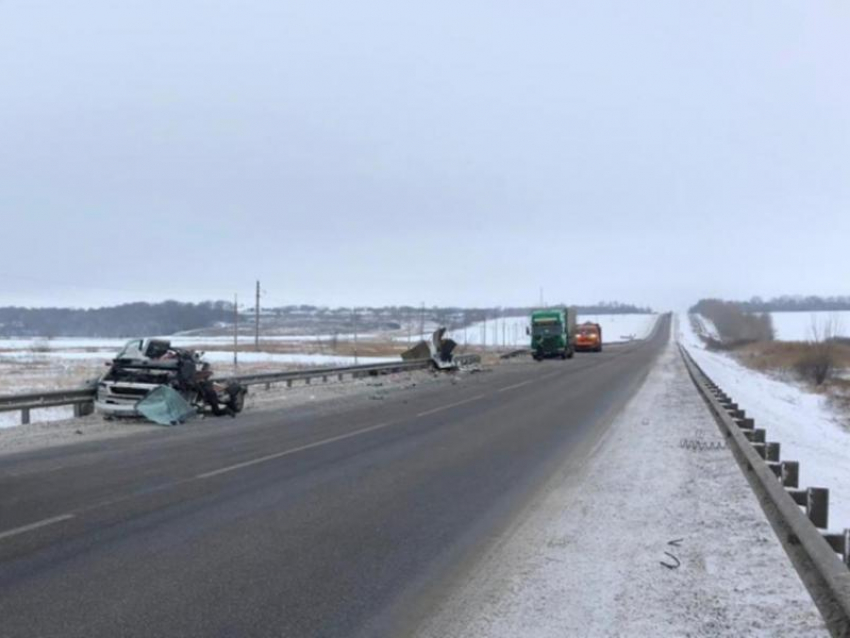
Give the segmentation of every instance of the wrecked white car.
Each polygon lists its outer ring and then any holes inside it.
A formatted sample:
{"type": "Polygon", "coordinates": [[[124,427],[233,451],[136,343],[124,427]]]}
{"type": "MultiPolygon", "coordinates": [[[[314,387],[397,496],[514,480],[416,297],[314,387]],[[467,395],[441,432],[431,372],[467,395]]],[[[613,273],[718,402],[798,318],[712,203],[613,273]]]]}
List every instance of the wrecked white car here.
{"type": "Polygon", "coordinates": [[[167,339],[135,339],[128,342],[111,363],[109,371],[98,381],[95,408],[107,418],[122,417],[144,417],[156,422],[169,425],[183,422],[209,409],[213,414],[235,416],[243,407],[247,389],[236,382],[218,383],[213,380],[209,364],[203,360],[201,353],[189,349],[173,348],[167,339]]]}

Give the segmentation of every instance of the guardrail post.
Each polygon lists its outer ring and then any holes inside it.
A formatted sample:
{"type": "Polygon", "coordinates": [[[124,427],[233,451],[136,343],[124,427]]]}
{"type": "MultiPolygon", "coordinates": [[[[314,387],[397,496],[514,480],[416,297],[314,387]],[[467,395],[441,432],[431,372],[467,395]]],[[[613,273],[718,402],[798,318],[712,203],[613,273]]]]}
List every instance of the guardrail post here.
{"type": "Polygon", "coordinates": [[[24,425],[30,424],[30,409],[28,408],[23,408],[21,411],[21,424],[24,425]]]}
{"type": "Polygon", "coordinates": [[[286,382],[287,388],[291,388],[293,384],[293,381],[290,379],[289,378],[286,382]]]}
{"type": "Polygon", "coordinates": [[[850,567],[850,529],[846,529],[841,533],[824,533],[823,536],[832,549],[838,554],[840,554],[845,565],[846,566],[850,567]]]}
{"type": "Polygon", "coordinates": [[[78,418],[93,414],[94,412],[94,402],[85,402],[83,403],[75,403],[73,407],[73,413],[75,418],[78,418]]]}
{"type": "Polygon", "coordinates": [[[799,463],[796,461],[781,461],[782,475],[782,482],[784,487],[798,488],[799,484],[799,463]]]}
{"type": "Polygon", "coordinates": [[[756,428],[749,430],[745,430],[742,432],[749,441],[753,443],[765,443],[766,431],[763,429],[756,428]]]}
{"type": "Polygon", "coordinates": [[[791,497],[797,505],[806,506],[807,502],[807,490],[803,489],[790,489],[786,491],[791,497]]]}
{"type": "Polygon", "coordinates": [[[843,533],[844,541],[844,550],[842,553],[842,558],[844,563],[850,568],[850,529],[845,529],[843,533]]]}
{"type": "Polygon", "coordinates": [[[808,488],[807,493],[806,514],[816,527],[823,529],[828,528],[828,510],[829,490],[826,488],[808,488]]]}
{"type": "Polygon", "coordinates": [[[739,428],[751,430],[755,427],[753,418],[740,418],[735,420],[739,428]]]}
{"type": "Polygon", "coordinates": [[[342,382],[344,377],[345,376],[341,373],[339,374],[338,375],[338,381],[342,382]]]}
{"type": "Polygon", "coordinates": [[[324,384],[328,382],[328,375],[323,375],[322,379],[324,384]]]}
{"type": "Polygon", "coordinates": [[[779,462],[780,458],[780,442],[767,442],[765,445],[766,456],[766,460],[770,462],[779,462]]]}

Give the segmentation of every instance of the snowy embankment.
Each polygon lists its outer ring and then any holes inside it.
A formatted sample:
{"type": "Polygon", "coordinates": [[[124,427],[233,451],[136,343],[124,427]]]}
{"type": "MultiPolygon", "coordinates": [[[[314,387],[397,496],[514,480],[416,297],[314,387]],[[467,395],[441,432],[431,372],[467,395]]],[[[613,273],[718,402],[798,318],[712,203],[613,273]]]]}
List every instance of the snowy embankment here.
{"type": "MultiPolygon", "coordinates": [[[[528,347],[529,339],[525,331],[530,325],[530,316],[521,316],[501,317],[483,322],[477,322],[464,328],[451,330],[448,335],[461,345],[474,346],[488,346],[514,348],[528,347]]],[[[658,318],[658,314],[610,314],[608,315],[578,315],[577,319],[578,323],[588,322],[599,323],[602,328],[604,343],[614,343],[646,338],[651,332],[658,318]]],[[[430,338],[429,334],[424,338],[430,338]]]]}
{"type": "Polygon", "coordinates": [[[774,312],[770,313],[775,333],[775,339],[781,341],[808,341],[813,339],[813,329],[817,330],[819,335],[823,335],[826,328],[831,327],[834,332],[833,336],[850,337],[850,311],[824,311],[820,312],[774,312]]]}
{"type": "Polygon", "coordinates": [[[850,432],[824,396],[808,392],[802,387],[745,367],[726,354],[706,350],[704,343],[693,331],[688,315],[682,314],[679,318],[679,339],[706,374],[735,400],[755,422],[757,427],[766,429],[768,440],[781,443],[781,459],[800,461],[800,487],[825,487],[830,489],[830,503],[829,520],[831,529],[841,530],[850,526],[850,432]]]}
{"type": "Polygon", "coordinates": [[[730,451],[724,448],[695,451],[682,448],[681,440],[719,444],[723,437],[688,376],[676,349],[671,344],[651,371],[644,385],[616,418],[604,438],[577,461],[564,465],[552,480],[548,489],[451,589],[417,634],[418,638],[461,636],[465,638],[534,638],[570,636],[647,636],[828,637],[821,617],[772,530],[730,451]]]}

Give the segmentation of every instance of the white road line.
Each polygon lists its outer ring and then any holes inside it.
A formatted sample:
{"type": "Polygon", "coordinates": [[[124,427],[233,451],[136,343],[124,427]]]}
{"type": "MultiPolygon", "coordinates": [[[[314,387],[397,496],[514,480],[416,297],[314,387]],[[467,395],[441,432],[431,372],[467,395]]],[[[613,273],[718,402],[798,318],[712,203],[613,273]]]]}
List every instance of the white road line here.
{"type": "Polygon", "coordinates": [[[485,393],[480,395],[477,395],[468,399],[450,404],[445,405],[434,409],[423,412],[417,414],[416,417],[422,417],[465,404],[486,397],[485,393]]]}
{"type": "Polygon", "coordinates": [[[27,525],[23,526],[3,532],[0,532],[0,540],[24,533],[47,526],[74,518],[74,514],[65,514],[62,515],[46,519],[27,525]]]}
{"type": "Polygon", "coordinates": [[[195,478],[200,479],[205,479],[247,467],[283,457],[342,440],[391,426],[400,422],[388,422],[361,429],[341,435],[321,440],[313,443],[257,458],[247,461],[197,475],[195,478]]]}
{"type": "Polygon", "coordinates": [[[500,393],[504,392],[531,384],[534,380],[528,380],[526,381],[502,388],[496,391],[500,393]]]}

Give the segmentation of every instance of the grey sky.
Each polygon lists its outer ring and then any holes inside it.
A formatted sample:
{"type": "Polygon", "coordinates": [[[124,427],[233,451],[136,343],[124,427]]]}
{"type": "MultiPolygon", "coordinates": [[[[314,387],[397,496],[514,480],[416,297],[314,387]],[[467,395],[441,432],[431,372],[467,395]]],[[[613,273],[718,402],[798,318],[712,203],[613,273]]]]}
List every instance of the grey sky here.
{"type": "Polygon", "coordinates": [[[4,239],[0,259],[0,304],[91,305],[139,299],[248,297],[258,276],[268,292],[266,303],[403,304],[535,304],[541,284],[548,299],[580,303],[610,298],[676,308],[706,294],[733,297],[787,293],[850,294],[850,3],[841,1],[571,2],[228,1],[80,0],[73,2],[0,1],[0,208],[4,239]]]}

